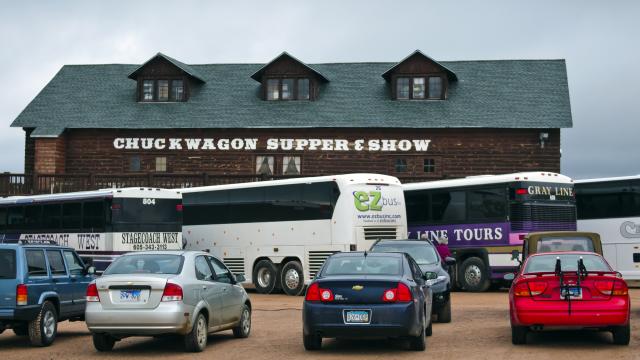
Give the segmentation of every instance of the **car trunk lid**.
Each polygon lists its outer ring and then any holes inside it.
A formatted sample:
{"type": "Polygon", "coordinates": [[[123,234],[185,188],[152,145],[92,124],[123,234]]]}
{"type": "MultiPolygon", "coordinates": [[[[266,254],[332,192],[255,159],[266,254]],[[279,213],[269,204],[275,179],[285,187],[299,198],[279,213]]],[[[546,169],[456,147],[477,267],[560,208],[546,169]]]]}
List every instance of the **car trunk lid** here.
{"type": "Polygon", "coordinates": [[[105,309],[151,309],[155,308],[160,304],[166,283],[175,275],[141,274],[129,275],[107,275],[97,279],[96,284],[100,298],[100,302],[105,309]]]}
{"type": "Polygon", "coordinates": [[[330,279],[321,279],[317,282],[320,289],[329,289],[333,294],[334,298],[333,303],[340,304],[376,304],[384,302],[383,295],[386,290],[397,288],[400,281],[398,277],[376,276],[362,276],[358,278],[346,277],[333,277],[330,279]]]}
{"type": "MultiPolygon", "coordinates": [[[[579,277],[576,273],[562,275],[562,283],[559,275],[553,274],[540,274],[527,276],[525,281],[518,284],[526,284],[529,290],[531,297],[536,301],[558,301],[562,300],[581,301],[601,301],[608,300],[617,292],[613,291],[622,287],[627,288],[622,279],[617,278],[615,273],[590,273],[586,276],[579,277]]],[[[522,290],[524,285],[520,285],[522,290]]]]}

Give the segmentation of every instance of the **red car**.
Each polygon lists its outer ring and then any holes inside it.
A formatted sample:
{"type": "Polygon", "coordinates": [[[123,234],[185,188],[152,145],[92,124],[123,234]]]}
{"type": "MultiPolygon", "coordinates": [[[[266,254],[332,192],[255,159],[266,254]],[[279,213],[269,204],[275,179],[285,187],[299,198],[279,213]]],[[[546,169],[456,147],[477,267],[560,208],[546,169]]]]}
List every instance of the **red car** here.
{"type": "Polygon", "coordinates": [[[528,331],[534,330],[568,328],[588,328],[612,332],[614,344],[628,345],[630,340],[630,301],[627,285],[618,272],[613,271],[603,257],[595,253],[570,251],[535,254],[526,259],[515,276],[509,294],[511,327],[513,344],[525,344],[528,331]]]}

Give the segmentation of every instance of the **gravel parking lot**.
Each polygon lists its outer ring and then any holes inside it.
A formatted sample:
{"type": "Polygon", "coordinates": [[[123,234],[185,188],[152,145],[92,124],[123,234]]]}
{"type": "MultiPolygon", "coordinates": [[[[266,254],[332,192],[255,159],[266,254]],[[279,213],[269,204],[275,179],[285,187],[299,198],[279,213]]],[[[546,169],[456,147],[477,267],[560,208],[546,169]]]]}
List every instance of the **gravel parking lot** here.
{"type": "Polygon", "coordinates": [[[224,332],[210,336],[208,348],[201,354],[184,353],[180,339],[170,338],[155,339],[149,338],[130,338],[117,343],[113,353],[97,353],[92,344],[91,337],[83,322],[60,324],[57,341],[49,348],[33,348],[29,346],[28,339],[16,337],[10,329],[0,336],[0,359],[67,359],[152,358],[182,359],[205,358],[234,359],[290,359],[294,358],[325,359],[343,358],[356,359],[380,359],[401,356],[405,359],[416,359],[428,357],[432,359],[543,359],[547,358],[564,359],[640,359],[640,289],[635,289],[631,292],[632,302],[632,340],[629,346],[612,346],[610,333],[580,332],[546,332],[529,337],[531,344],[517,347],[511,345],[508,311],[508,300],[506,291],[479,294],[469,293],[453,293],[453,321],[449,324],[434,324],[434,335],[429,338],[426,352],[413,352],[405,350],[405,344],[401,341],[345,341],[325,340],[321,352],[305,352],[302,345],[301,328],[301,315],[302,297],[251,294],[254,308],[252,335],[247,339],[234,339],[230,331],[224,332]]]}

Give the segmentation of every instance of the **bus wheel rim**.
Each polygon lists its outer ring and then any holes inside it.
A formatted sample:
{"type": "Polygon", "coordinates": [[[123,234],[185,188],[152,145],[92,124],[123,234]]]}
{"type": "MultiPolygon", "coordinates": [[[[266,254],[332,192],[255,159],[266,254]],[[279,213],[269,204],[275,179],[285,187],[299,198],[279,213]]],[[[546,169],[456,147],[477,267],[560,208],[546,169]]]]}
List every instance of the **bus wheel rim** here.
{"type": "Polygon", "coordinates": [[[482,274],[481,276],[481,271],[479,267],[475,265],[472,265],[468,267],[467,268],[464,275],[465,275],[465,279],[466,283],[472,286],[475,286],[479,284],[481,280],[482,274]]]}
{"type": "Polygon", "coordinates": [[[258,283],[261,287],[265,288],[269,286],[271,282],[271,274],[268,270],[267,268],[260,268],[258,272],[257,277],[258,283]]]}
{"type": "Polygon", "coordinates": [[[295,289],[299,286],[300,282],[300,277],[297,270],[293,269],[289,269],[285,274],[285,282],[286,286],[290,289],[295,289]]]}

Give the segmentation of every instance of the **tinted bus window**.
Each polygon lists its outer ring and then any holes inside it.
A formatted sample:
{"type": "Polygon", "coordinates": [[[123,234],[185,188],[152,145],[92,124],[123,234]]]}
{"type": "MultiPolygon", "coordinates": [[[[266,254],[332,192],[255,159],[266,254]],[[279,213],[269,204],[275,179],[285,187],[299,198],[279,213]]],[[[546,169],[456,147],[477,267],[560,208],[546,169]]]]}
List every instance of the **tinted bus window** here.
{"type": "Polygon", "coordinates": [[[63,211],[62,225],[63,229],[80,229],[81,227],[82,203],[64,203],[62,206],[63,211]]]}
{"type": "Polygon", "coordinates": [[[466,199],[465,192],[461,191],[453,191],[451,192],[434,192],[431,197],[432,203],[432,216],[433,220],[439,222],[452,223],[464,221],[466,218],[466,199]]]}
{"type": "Polygon", "coordinates": [[[579,219],[615,218],[640,216],[640,187],[634,186],[628,182],[605,182],[607,183],[583,184],[577,185],[576,192],[576,199],[579,219]]]}
{"type": "Polygon", "coordinates": [[[24,225],[27,230],[35,230],[41,228],[42,218],[42,206],[36,205],[30,205],[25,207],[24,220],[24,225]]]}
{"type": "Polygon", "coordinates": [[[61,204],[49,204],[43,206],[43,221],[42,221],[44,229],[50,229],[55,230],[60,228],[61,220],[61,204]]]}
{"type": "Polygon", "coordinates": [[[256,188],[234,189],[228,191],[229,201],[229,216],[233,223],[255,222],[262,218],[265,211],[265,201],[264,199],[265,189],[261,187],[256,188]]]}
{"type": "Polygon", "coordinates": [[[1,249],[0,252],[0,279],[14,279],[16,276],[16,257],[15,250],[1,249]]]}
{"type": "Polygon", "coordinates": [[[124,223],[140,223],[144,224],[169,223],[174,223],[179,222],[177,207],[181,202],[179,199],[162,199],[152,198],[148,199],[142,198],[117,198],[112,200],[117,210],[113,212],[113,222],[124,223]]]}
{"type": "Polygon", "coordinates": [[[468,191],[468,200],[469,204],[468,213],[468,218],[471,220],[505,220],[507,216],[507,206],[506,191],[503,189],[497,188],[499,189],[480,189],[468,191]]]}
{"type": "Polygon", "coordinates": [[[24,224],[24,206],[14,206],[10,207],[8,212],[7,227],[9,229],[20,229],[24,224]]]}
{"type": "Polygon", "coordinates": [[[406,210],[409,224],[426,224],[429,220],[429,216],[430,200],[428,192],[424,191],[412,191],[408,192],[405,192],[406,210]]]}
{"type": "Polygon", "coordinates": [[[7,226],[7,215],[8,211],[7,208],[0,208],[0,231],[5,230],[7,226]]]}
{"type": "Polygon", "coordinates": [[[83,214],[82,218],[83,226],[82,224],[83,229],[95,231],[99,231],[104,229],[106,220],[105,211],[105,202],[101,201],[95,201],[93,202],[85,202],[83,205],[83,214]]]}

